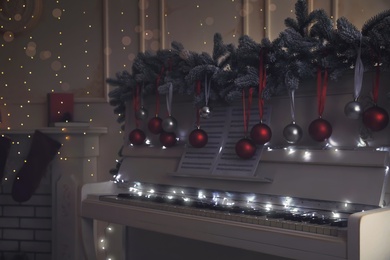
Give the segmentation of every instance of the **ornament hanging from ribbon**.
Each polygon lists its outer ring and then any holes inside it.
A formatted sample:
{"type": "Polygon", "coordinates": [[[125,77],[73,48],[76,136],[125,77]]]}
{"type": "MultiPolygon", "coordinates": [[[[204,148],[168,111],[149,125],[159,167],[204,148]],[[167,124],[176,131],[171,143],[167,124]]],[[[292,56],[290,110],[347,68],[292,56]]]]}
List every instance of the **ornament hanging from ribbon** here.
{"type": "Polygon", "coordinates": [[[331,136],[332,132],[332,127],[330,123],[326,120],[322,118],[322,115],[324,110],[328,83],[328,71],[326,68],[323,72],[319,67],[317,73],[317,101],[319,118],[311,122],[308,129],[309,135],[316,141],[321,142],[327,140],[331,136]],[[324,74],[323,76],[322,78],[322,74],[324,74]]]}
{"type": "Polygon", "coordinates": [[[156,80],[156,90],[155,88],[156,101],[155,116],[149,120],[148,124],[148,128],[150,132],[156,135],[161,133],[163,131],[162,126],[162,122],[163,120],[159,117],[160,99],[158,88],[160,84],[161,78],[163,76],[164,72],[164,66],[163,66],[156,80]]]}
{"type": "Polygon", "coordinates": [[[389,116],[386,110],[378,106],[377,105],[379,91],[380,79],[380,63],[378,62],[376,66],[376,74],[374,82],[373,91],[373,99],[374,105],[366,110],[364,112],[362,116],[363,122],[363,123],[366,127],[372,131],[379,131],[385,129],[389,122],[389,116]]]}
{"type": "MultiPolygon", "coordinates": [[[[210,83],[207,78],[207,73],[205,76],[204,90],[205,98],[205,106],[203,106],[200,110],[199,108],[199,113],[201,118],[207,119],[211,117],[211,112],[210,108],[208,104],[210,95],[210,83]]],[[[199,92],[198,96],[200,94],[199,92]]]]}
{"type": "Polygon", "coordinates": [[[177,128],[178,124],[176,119],[172,116],[172,111],[173,91],[173,87],[171,83],[169,83],[168,93],[166,95],[166,103],[168,116],[162,121],[162,128],[163,130],[161,134],[159,139],[161,144],[165,146],[166,147],[170,147],[175,145],[177,141],[175,132],[177,128]]]}
{"type": "Polygon", "coordinates": [[[130,132],[129,136],[129,140],[132,145],[141,145],[145,142],[146,137],[145,133],[140,129],[140,118],[137,116],[139,112],[140,106],[140,87],[137,83],[135,93],[133,96],[133,105],[134,113],[136,128],[130,132]]]}
{"type": "Polygon", "coordinates": [[[257,144],[262,145],[270,141],[270,140],[272,136],[272,132],[269,126],[266,124],[262,122],[263,118],[264,109],[264,105],[263,92],[266,86],[266,69],[264,65],[264,52],[262,49],[260,53],[259,76],[258,99],[258,105],[260,122],[252,127],[250,134],[251,139],[257,144]]]}
{"type": "Polygon", "coordinates": [[[361,38],[360,40],[360,45],[357,54],[357,58],[355,63],[354,78],[354,100],[346,104],[345,109],[344,107],[344,112],[347,117],[351,119],[359,119],[363,112],[362,106],[358,99],[359,99],[360,93],[362,88],[362,84],[364,72],[364,66],[361,57],[361,38]]]}
{"type": "Polygon", "coordinates": [[[283,134],[284,138],[288,143],[293,144],[299,142],[302,137],[303,133],[302,129],[297,123],[296,125],[295,116],[295,98],[294,93],[295,95],[295,90],[291,90],[289,91],[290,105],[290,109],[292,120],[292,122],[286,126],[283,130],[283,134]]]}
{"type": "MultiPolygon", "coordinates": [[[[205,146],[207,144],[208,140],[208,136],[206,132],[202,129],[200,127],[200,118],[202,114],[201,115],[200,109],[196,107],[195,109],[196,111],[196,129],[195,129],[190,133],[189,138],[189,142],[191,146],[197,148],[201,148],[205,146]]],[[[199,96],[201,91],[201,82],[198,80],[196,83],[195,89],[195,93],[198,97],[199,96]]]]}
{"type": "Polygon", "coordinates": [[[241,139],[236,143],[235,147],[235,151],[238,156],[243,159],[249,159],[253,157],[256,151],[256,144],[249,138],[247,138],[248,131],[248,127],[250,116],[250,112],[252,101],[253,92],[253,88],[250,88],[249,90],[248,105],[246,105],[245,89],[242,90],[242,97],[244,125],[244,138],[241,139]]]}
{"type": "MultiPolygon", "coordinates": [[[[136,119],[140,120],[144,120],[148,118],[148,111],[144,106],[142,91],[138,91],[141,93],[138,93],[138,102],[140,103],[138,108],[136,109],[135,114],[136,119]]],[[[142,90],[144,89],[143,87],[142,90]]]]}

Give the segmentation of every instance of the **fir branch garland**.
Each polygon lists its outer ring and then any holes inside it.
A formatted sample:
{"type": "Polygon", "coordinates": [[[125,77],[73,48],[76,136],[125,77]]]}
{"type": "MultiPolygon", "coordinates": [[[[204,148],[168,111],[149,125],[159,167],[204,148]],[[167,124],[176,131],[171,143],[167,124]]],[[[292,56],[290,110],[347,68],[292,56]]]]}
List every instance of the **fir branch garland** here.
{"type": "MultiPolygon", "coordinates": [[[[259,57],[261,51],[266,51],[267,86],[264,94],[266,99],[287,90],[297,89],[302,80],[314,77],[317,67],[329,69],[331,79],[335,80],[347,70],[352,68],[357,54],[357,50],[361,45],[362,51],[362,58],[365,66],[369,67],[380,60],[382,67],[390,67],[390,10],[384,11],[369,19],[364,25],[361,32],[344,17],[338,18],[336,30],[332,21],[323,10],[318,10],[308,13],[307,1],[303,0],[298,0],[295,5],[296,19],[290,18],[285,19],[286,29],[280,33],[279,37],[272,42],[265,38],[259,44],[246,35],[240,37],[238,47],[231,44],[224,44],[222,37],[218,32],[214,36],[214,46],[212,55],[204,52],[200,54],[184,49],[183,45],[177,42],[173,42],[170,50],[160,50],[156,53],[148,52],[138,54],[132,66],[132,74],[125,72],[116,74],[117,79],[107,79],[109,84],[120,89],[113,89],[109,96],[111,105],[115,107],[115,113],[124,113],[123,102],[130,99],[136,83],[143,85],[143,95],[151,95],[158,91],[160,95],[165,93],[172,84],[174,92],[194,96],[194,86],[198,80],[202,82],[207,78],[211,84],[210,97],[211,101],[231,103],[241,97],[241,89],[256,86],[258,82],[259,57]],[[156,87],[157,77],[161,78],[160,85],[156,87]]],[[[204,95],[199,95],[194,101],[197,106],[205,103],[204,95]]],[[[124,118],[119,118],[120,123],[124,118]]]]}

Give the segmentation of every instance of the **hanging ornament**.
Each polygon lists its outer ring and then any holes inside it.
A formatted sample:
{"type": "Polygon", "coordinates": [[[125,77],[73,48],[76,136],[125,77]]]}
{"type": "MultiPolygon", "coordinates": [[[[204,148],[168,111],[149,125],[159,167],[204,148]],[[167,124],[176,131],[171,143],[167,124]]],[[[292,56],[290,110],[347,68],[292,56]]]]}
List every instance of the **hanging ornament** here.
{"type": "Polygon", "coordinates": [[[290,103],[290,109],[292,120],[292,122],[286,126],[283,130],[283,134],[284,138],[288,143],[293,144],[294,144],[300,141],[302,137],[303,133],[302,128],[298,125],[295,122],[295,97],[294,95],[295,91],[294,89],[289,91],[290,103]]]}
{"type": "Polygon", "coordinates": [[[200,109],[199,110],[199,114],[201,118],[207,119],[211,117],[211,111],[209,107],[208,106],[204,106],[200,109]]]}
{"type": "MultiPolygon", "coordinates": [[[[143,97],[142,92],[143,86],[141,90],[137,89],[137,106],[135,109],[135,118],[139,120],[143,120],[147,119],[148,115],[148,111],[145,108],[143,104],[143,97]]],[[[137,88],[139,88],[138,86],[137,88]]]]}
{"type": "Polygon", "coordinates": [[[389,116],[386,110],[376,105],[377,103],[379,90],[380,80],[380,70],[379,61],[376,67],[376,76],[373,89],[373,96],[374,106],[371,107],[365,110],[363,114],[363,123],[366,127],[372,131],[379,131],[385,129],[389,122],[389,116]]]}
{"type": "Polygon", "coordinates": [[[210,83],[207,79],[207,75],[206,73],[204,86],[205,96],[205,106],[202,107],[199,111],[200,117],[204,119],[207,119],[211,117],[211,111],[209,106],[208,105],[210,93],[210,83]]]}
{"type": "Polygon", "coordinates": [[[243,159],[249,159],[253,157],[256,151],[256,145],[251,139],[247,138],[248,126],[250,115],[250,111],[252,100],[253,92],[253,88],[250,88],[249,91],[248,103],[248,107],[246,107],[245,89],[242,90],[243,115],[244,119],[244,133],[245,137],[241,139],[236,143],[235,147],[235,151],[238,156],[243,159]]]}
{"type": "Polygon", "coordinates": [[[272,135],[272,134],[271,130],[269,126],[263,123],[258,123],[252,127],[250,134],[251,139],[257,144],[262,145],[266,143],[271,139],[272,135]]]}
{"type": "Polygon", "coordinates": [[[373,106],[364,111],[363,116],[363,122],[366,127],[372,131],[378,131],[382,130],[388,125],[389,121],[389,116],[386,110],[382,108],[377,106],[373,106]]]}
{"type": "Polygon", "coordinates": [[[253,157],[256,151],[256,146],[254,142],[251,139],[247,138],[242,138],[236,143],[235,147],[235,151],[238,156],[243,159],[249,159],[253,157]]]}
{"type": "Polygon", "coordinates": [[[177,141],[176,136],[177,135],[173,132],[170,133],[166,132],[162,132],[159,137],[159,140],[162,145],[166,147],[171,147],[175,145],[177,141]]]}
{"type": "Polygon", "coordinates": [[[164,131],[169,133],[177,131],[176,130],[178,125],[177,121],[171,114],[172,107],[173,89],[172,84],[170,84],[168,91],[168,92],[166,95],[166,101],[168,116],[167,118],[163,119],[162,124],[162,128],[164,131]]]}
{"type": "Polygon", "coordinates": [[[175,132],[177,129],[178,124],[176,119],[173,116],[169,116],[163,120],[162,123],[162,129],[166,132],[175,132]]]}
{"type": "Polygon", "coordinates": [[[258,107],[259,111],[260,123],[257,124],[252,127],[250,134],[251,139],[258,145],[262,145],[270,141],[272,134],[270,127],[262,122],[263,116],[264,101],[262,97],[264,89],[265,89],[266,85],[266,69],[264,65],[264,53],[262,49],[260,53],[259,76],[258,101],[258,107]]]}
{"type": "Polygon", "coordinates": [[[142,107],[137,110],[135,115],[137,119],[142,120],[144,120],[148,118],[148,110],[146,109],[142,106],[140,106],[142,107]]]}
{"type": "Polygon", "coordinates": [[[363,111],[361,103],[356,99],[356,100],[350,102],[346,104],[346,105],[344,109],[344,113],[348,118],[353,119],[358,119],[362,115],[363,111]]]}
{"type": "Polygon", "coordinates": [[[144,142],[146,138],[146,137],[145,133],[141,130],[139,124],[140,126],[139,118],[137,118],[137,111],[139,110],[140,96],[140,88],[138,84],[137,83],[135,92],[133,96],[133,106],[135,119],[136,129],[132,130],[129,135],[129,140],[131,144],[136,145],[142,145],[144,142]]]}
{"type": "MultiPolygon", "coordinates": [[[[207,144],[208,140],[208,136],[206,132],[204,130],[200,129],[200,118],[201,116],[196,107],[196,126],[197,128],[190,133],[189,138],[189,142],[191,146],[197,148],[201,148],[205,146],[207,144]]],[[[198,80],[195,86],[195,93],[198,97],[200,95],[201,85],[200,81],[198,80]]]]}
{"type": "Polygon", "coordinates": [[[148,123],[148,128],[150,132],[156,135],[161,133],[163,130],[162,126],[162,122],[163,120],[159,117],[160,99],[159,93],[158,91],[158,87],[160,83],[161,78],[164,72],[164,66],[163,66],[160,73],[157,78],[156,81],[156,87],[155,92],[156,96],[156,100],[155,117],[151,118],[148,123]]]}
{"type": "Polygon", "coordinates": [[[163,131],[162,124],[162,119],[156,115],[156,116],[150,119],[148,123],[148,128],[150,132],[156,135],[161,133],[163,131]]]}
{"type": "Polygon", "coordinates": [[[303,133],[302,128],[293,121],[293,122],[287,125],[283,130],[283,134],[284,138],[288,143],[293,144],[294,144],[300,141],[302,137],[303,133]]]}
{"type": "Polygon", "coordinates": [[[346,104],[346,105],[344,109],[344,114],[348,117],[346,118],[355,119],[359,119],[363,112],[362,106],[358,99],[359,98],[362,87],[363,77],[364,71],[364,67],[363,63],[361,59],[361,34],[360,36],[360,45],[357,54],[357,58],[355,63],[354,78],[354,100],[346,104]]]}
{"type": "Polygon", "coordinates": [[[203,130],[199,128],[198,129],[194,129],[190,134],[189,137],[189,141],[190,145],[196,148],[200,148],[204,147],[207,143],[208,141],[208,137],[207,133],[203,130]]]}
{"type": "Polygon", "coordinates": [[[172,100],[173,94],[173,88],[171,83],[169,86],[168,94],[167,92],[166,97],[166,103],[167,107],[168,117],[163,120],[162,121],[162,128],[163,130],[160,135],[159,139],[161,144],[166,147],[170,147],[176,144],[177,141],[175,132],[177,128],[177,123],[176,119],[172,116],[171,115],[172,100]]]}
{"type": "Polygon", "coordinates": [[[318,67],[317,74],[317,96],[318,110],[319,118],[315,120],[310,123],[308,131],[310,136],[316,141],[320,142],[324,141],[330,137],[332,133],[332,127],[330,123],[326,120],[322,118],[323,111],[324,111],[326,96],[328,81],[328,72],[326,68],[324,72],[324,77],[322,81],[322,70],[318,67]]]}
{"type": "Polygon", "coordinates": [[[308,130],[310,136],[316,141],[320,142],[324,141],[330,137],[332,133],[332,127],[330,123],[326,120],[321,118],[318,118],[310,123],[308,130]]]}
{"type": "Polygon", "coordinates": [[[129,135],[129,140],[131,144],[136,145],[142,145],[144,142],[146,138],[146,136],[144,132],[140,129],[136,128],[137,129],[132,130],[129,135]]]}

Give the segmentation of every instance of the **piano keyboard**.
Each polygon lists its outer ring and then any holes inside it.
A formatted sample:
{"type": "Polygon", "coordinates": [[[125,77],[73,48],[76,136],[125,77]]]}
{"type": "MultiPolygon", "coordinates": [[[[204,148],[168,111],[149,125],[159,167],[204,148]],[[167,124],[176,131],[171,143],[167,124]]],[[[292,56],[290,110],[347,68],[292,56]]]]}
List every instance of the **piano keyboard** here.
{"type": "Polygon", "coordinates": [[[286,211],[271,211],[255,209],[235,207],[227,207],[220,205],[210,204],[198,201],[194,201],[191,203],[186,203],[182,200],[168,200],[161,197],[156,197],[149,199],[132,194],[123,193],[116,195],[103,195],[99,197],[100,200],[114,203],[118,203],[132,206],[146,208],[183,214],[238,222],[285,229],[337,237],[347,237],[347,218],[344,213],[342,218],[333,218],[328,216],[329,212],[324,213],[311,211],[307,212],[294,213],[286,211]]]}

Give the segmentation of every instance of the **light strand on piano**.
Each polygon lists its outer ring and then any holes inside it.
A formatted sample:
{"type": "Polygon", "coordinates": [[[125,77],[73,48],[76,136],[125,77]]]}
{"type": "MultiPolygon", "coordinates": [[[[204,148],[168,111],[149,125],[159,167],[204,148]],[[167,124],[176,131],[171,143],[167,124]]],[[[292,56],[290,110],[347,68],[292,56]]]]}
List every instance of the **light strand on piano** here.
{"type": "MultiPolygon", "coordinates": [[[[113,253],[110,252],[110,248],[111,248],[115,239],[116,234],[114,234],[115,229],[113,224],[108,222],[104,229],[104,233],[100,239],[98,239],[96,248],[99,248],[103,254],[105,260],[115,260],[116,258],[113,253]]],[[[112,251],[115,252],[115,250],[112,251]]]]}

